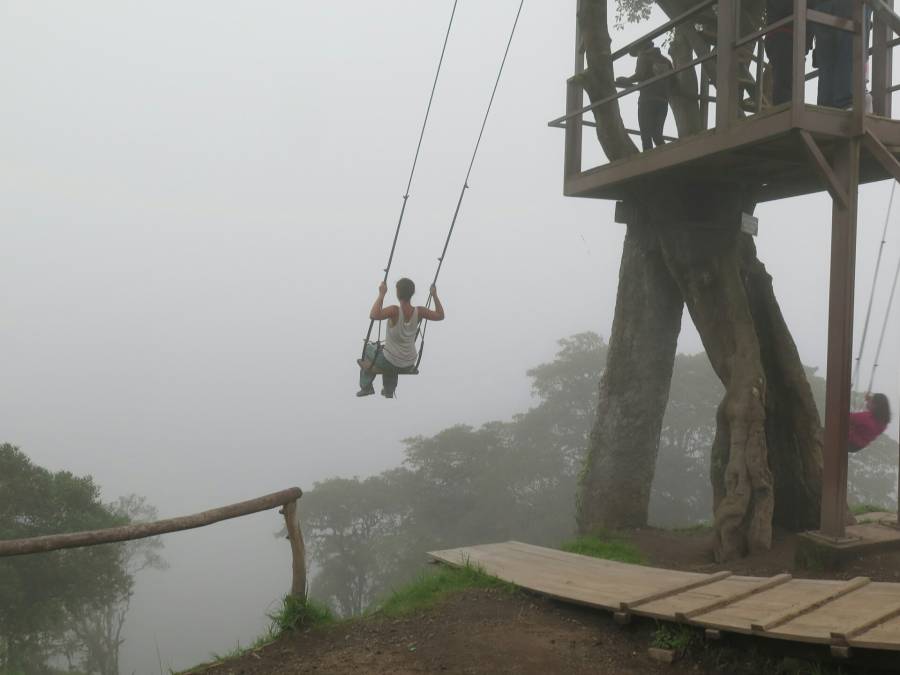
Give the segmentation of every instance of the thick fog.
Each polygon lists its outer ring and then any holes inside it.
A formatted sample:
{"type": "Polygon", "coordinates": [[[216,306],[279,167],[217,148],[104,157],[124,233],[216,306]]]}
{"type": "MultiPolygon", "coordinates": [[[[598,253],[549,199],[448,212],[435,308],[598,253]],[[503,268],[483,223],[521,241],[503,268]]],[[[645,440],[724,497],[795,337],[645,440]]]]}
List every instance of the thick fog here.
{"type": "MultiPolygon", "coordinates": [[[[448,319],[430,328],[420,376],[401,378],[397,400],[355,398],[358,356],[392,236],[451,3],[402,0],[355,2],[89,0],[85,2],[6,0],[0,4],[0,391],[0,440],[16,444],[41,466],[95,476],[107,501],[126,493],[144,494],[163,516],[179,515],[338,475],[367,475],[400,463],[403,438],[463,422],[475,425],[525,410],[531,400],[525,370],[554,356],[557,339],[587,329],[609,336],[624,227],[613,223],[613,203],[562,197],[562,134],[545,123],[564,112],[564,85],[573,65],[574,0],[527,2],[439,283],[448,319]]],[[[281,524],[274,512],[164,538],[170,570],[142,574],[126,628],[122,672],[158,672],[159,664],[182,668],[256,637],[290,580],[288,544],[273,537],[281,524]]],[[[391,276],[412,276],[423,304],[515,12],[517,0],[461,1],[391,276]]],[[[831,201],[823,194],[761,205],[758,244],[805,363],[824,368],[831,201]]],[[[860,197],[857,326],[859,332],[890,191],[886,182],[864,187],[860,197]]],[[[871,356],[900,246],[900,202],[897,196],[869,338],[871,356]]],[[[896,306],[876,384],[897,406],[900,309],[896,306]]],[[[687,317],[679,349],[689,353],[703,349],[687,317]]],[[[623,43],[646,25],[613,36],[623,43]]]]}

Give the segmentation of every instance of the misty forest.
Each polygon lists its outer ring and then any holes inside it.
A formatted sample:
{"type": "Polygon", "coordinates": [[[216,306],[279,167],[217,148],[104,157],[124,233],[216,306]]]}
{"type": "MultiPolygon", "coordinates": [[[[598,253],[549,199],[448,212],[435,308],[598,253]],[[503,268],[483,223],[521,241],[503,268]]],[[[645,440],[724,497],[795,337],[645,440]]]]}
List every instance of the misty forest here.
{"type": "MultiPolygon", "coordinates": [[[[426,551],[511,539],[555,547],[575,537],[576,491],[589,444],[608,345],[598,334],[588,332],[561,339],[556,357],[527,371],[536,405],[510,419],[472,427],[463,421],[431,436],[406,438],[404,465],[370,477],[340,476],[319,482],[303,496],[301,513],[312,571],[310,594],[344,617],[361,615],[420,574],[426,551]]],[[[40,557],[38,565],[28,558],[0,560],[0,591],[2,595],[0,662],[10,672],[50,673],[63,664],[72,672],[118,675],[117,656],[135,575],[145,568],[165,568],[159,539],[150,539],[126,544],[58,552],[40,557]]],[[[715,415],[723,389],[704,354],[675,356],[671,392],[662,425],[658,459],[649,502],[649,524],[664,528],[710,528],[713,498],[710,480],[710,450],[715,433],[715,415]]],[[[0,451],[4,487],[0,495],[0,538],[9,539],[152,520],[156,511],[140,497],[128,496],[104,505],[90,477],[77,477],[65,472],[52,473],[32,464],[22,450],[5,444],[0,451]]],[[[850,494],[854,503],[896,508],[897,443],[884,435],[867,451],[851,458],[850,494]]],[[[806,371],[819,406],[824,395],[824,380],[810,369],[806,371]]]]}
{"type": "MultiPolygon", "coordinates": [[[[185,673],[356,672],[500,672],[489,658],[532,664],[520,673],[644,673],[636,649],[657,660],[696,657],[676,673],[833,672],[781,666],[783,654],[725,657],[702,645],[734,627],[693,621],[772,589],[786,594],[739,631],[759,640],[873,581],[900,595],[898,557],[864,557],[896,543],[900,447],[882,383],[898,357],[890,316],[900,265],[888,301],[877,278],[894,202],[893,181],[886,214],[859,200],[860,184],[900,177],[900,125],[890,118],[892,52],[900,18],[883,0],[865,0],[844,17],[840,0],[579,0],[548,8],[515,39],[525,2],[511,21],[492,4],[451,2],[449,24],[429,5],[427,31],[397,9],[277,3],[251,18],[211,5],[177,22],[167,13],[101,19],[72,9],[47,28],[21,5],[15,28],[0,27],[0,58],[35,69],[0,75],[11,101],[9,198],[0,199],[0,217],[16,221],[0,285],[18,290],[0,308],[13,329],[0,333],[6,379],[0,444],[0,675],[118,675],[168,671],[210,658],[185,673]],[[854,287],[883,216],[884,227],[862,331],[865,343],[874,300],[885,321],[874,359],[860,349],[855,366],[871,368],[869,388],[848,381],[864,298],[854,287]],[[834,74],[822,59],[843,39],[853,105],[808,104],[803,96],[834,74]],[[695,607],[677,609],[676,596],[720,581],[738,584],[695,607]],[[643,591],[611,602],[584,599],[621,584],[598,579],[608,571],[643,591]],[[534,586],[487,569],[496,545],[534,586]],[[392,239],[382,226],[400,176],[406,185],[392,239]],[[191,550],[162,536],[202,528],[205,544],[191,550]],[[828,593],[790,599],[792,573],[828,593]],[[566,132],[545,141],[546,118],[561,107],[564,78],[566,115],[549,124],[566,132]],[[851,409],[869,425],[859,445],[850,429],[851,409]],[[548,642],[557,656],[547,665],[527,649],[548,642]],[[500,44],[499,72],[485,65],[490,41],[500,44]],[[420,128],[411,120],[424,91],[430,92],[420,128]],[[435,72],[429,71],[435,37],[445,26],[435,72]],[[400,140],[418,139],[409,169],[400,140]],[[476,641],[471,670],[455,657],[476,641]],[[584,598],[540,588],[575,585],[584,598]],[[383,273],[368,317],[360,309],[383,273]],[[670,599],[673,610],[634,611],[670,599]],[[879,530],[848,537],[843,525],[879,530]],[[688,551],[673,563],[661,549],[688,551]],[[663,25],[635,40],[650,20],[663,25]]],[[[900,596],[874,619],[827,631],[831,657],[849,659],[859,637],[900,618],[900,596]]]]}

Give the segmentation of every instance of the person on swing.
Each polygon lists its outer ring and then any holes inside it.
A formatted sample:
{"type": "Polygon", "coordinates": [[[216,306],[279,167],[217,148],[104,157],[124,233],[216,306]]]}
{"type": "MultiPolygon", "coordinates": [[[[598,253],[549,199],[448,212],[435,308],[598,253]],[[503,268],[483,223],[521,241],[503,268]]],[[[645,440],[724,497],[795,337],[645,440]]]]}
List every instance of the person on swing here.
{"type": "Polygon", "coordinates": [[[866,411],[849,414],[848,453],[855,453],[865,448],[880,435],[882,434],[891,421],[891,413],[889,401],[884,393],[866,394],[866,411]]]}
{"type": "Polygon", "coordinates": [[[376,376],[375,369],[382,373],[382,396],[393,398],[400,372],[415,365],[417,359],[416,342],[420,320],[442,321],[446,316],[434,284],[429,291],[434,303],[434,309],[411,305],[411,299],[415,292],[415,283],[407,278],[402,278],[396,282],[396,293],[400,304],[383,307],[388,285],[383,280],[379,287],[379,293],[370,311],[370,320],[388,320],[385,342],[380,349],[375,343],[367,343],[364,358],[358,360],[360,370],[358,398],[375,394],[373,384],[376,376]]]}

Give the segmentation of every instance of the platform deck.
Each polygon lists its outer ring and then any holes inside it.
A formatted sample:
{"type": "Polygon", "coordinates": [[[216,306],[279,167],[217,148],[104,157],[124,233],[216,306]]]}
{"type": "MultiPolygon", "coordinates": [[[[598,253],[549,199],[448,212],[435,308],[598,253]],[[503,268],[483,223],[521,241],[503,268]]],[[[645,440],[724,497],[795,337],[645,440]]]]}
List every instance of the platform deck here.
{"type": "MultiPolygon", "coordinates": [[[[831,158],[835,143],[850,135],[851,112],[810,105],[805,106],[800,127],[789,106],[783,105],[738,121],[726,130],[711,129],[620,160],[579,172],[566,178],[563,192],[568,196],[608,199],[625,199],[636,190],[644,189],[647,177],[662,178],[671,181],[699,181],[712,184],[725,178],[763,185],[757,196],[758,202],[823,191],[825,186],[809,161],[798,133],[801,129],[810,133],[826,157],[831,158]]],[[[865,125],[894,153],[900,145],[900,121],[868,114],[865,125]]],[[[865,151],[861,154],[860,181],[864,183],[891,178],[875,158],[865,151]]]]}
{"type": "Polygon", "coordinates": [[[861,577],[849,581],[796,579],[786,574],[771,578],[740,576],[724,572],[709,574],[678,571],[616,562],[511,541],[428,553],[432,559],[454,566],[472,564],[499,578],[531,591],[576,604],[719,630],[801,642],[847,647],[900,651],[900,584],[877,582],[861,577]]]}

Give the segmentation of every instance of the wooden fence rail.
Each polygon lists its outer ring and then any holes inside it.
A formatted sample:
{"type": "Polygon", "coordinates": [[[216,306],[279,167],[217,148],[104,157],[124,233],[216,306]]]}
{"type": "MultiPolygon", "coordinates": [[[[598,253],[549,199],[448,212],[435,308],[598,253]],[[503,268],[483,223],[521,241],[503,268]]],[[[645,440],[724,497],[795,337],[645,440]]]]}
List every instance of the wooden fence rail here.
{"type": "Polygon", "coordinates": [[[300,597],[306,597],[306,585],[305,548],[297,514],[297,503],[302,495],[300,488],[294,487],[257,498],[186,516],[99,530],[50,535],[24,539],[0,541],[0,557],[6,557],[42,553],[63,549],[85,547],[139,539],[206,526],[222,521],[281,507],[292,552],[292,577],[291,594],[300,597]]]}

